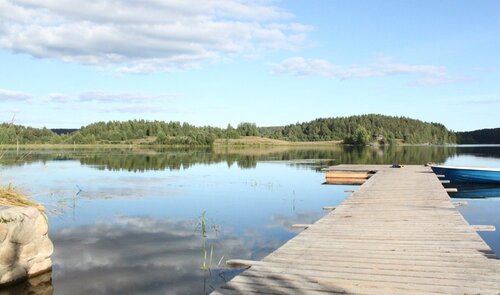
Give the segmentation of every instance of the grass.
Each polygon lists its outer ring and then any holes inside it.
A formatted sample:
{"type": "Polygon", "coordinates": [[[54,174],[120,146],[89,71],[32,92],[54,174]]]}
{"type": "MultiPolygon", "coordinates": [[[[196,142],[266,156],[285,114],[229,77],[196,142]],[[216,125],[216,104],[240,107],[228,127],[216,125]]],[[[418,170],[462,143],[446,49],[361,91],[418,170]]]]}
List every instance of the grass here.
{"type": "Polygon", "coordinates": [[[341,141],[325,141],[303,142],[295,142],[268,138],[256,136],[243,136],[238,139],[217,139],[214,143],[214,145],[219,146],[236,146],[240,145],[245,146],[326,146],[337,145],[341,143],[341,141]]]}
{"type": "MultiPolygon", "coordinates": [[[[7,149],[11,150],[19,148],[20,150],[59,149],[85,149],[108,148],[154,147],[186,147],[186,145],[162,145],[154,144],[155,137],[149,137],[141,139],[134,140],[130,143],[123,142],[119,143],[106,143],[84,144],[70,144],[66,143],[54,144],[49,143],[41,144],[21,144],[18,146],[15,144],[0,144],[0,151],[7,149]]],[[[238,139],[216,139],[214,143],[214,147],[221,146],[231,146],[240,147],[251,146],[255,147],[278,146],[329,146],[341,144],[341,141],[325,141],[303,142],[295,142],[268,138],[256,136],[243,136],[238,139]]]]}
{"type": "MultiPolygon", "coordinates": [[[[77,145],[71,144],[20,144],[19,147],[20,150],[24,150],[55,149],[62,149],[66,150],[75,149],[88,149],[111,148],[129,148],[132,144],[121,143],[119,144],[75,144],[77,145]]],[[[16,149],[16,144],[0,144],[0,148],[4,149],[12,150],[16,149]]]]}
{"type": "Polygon", "coordinates": [[[0,206],[18,206],[27,207],[31,206],[40,208],[41,206],[38,204],[28,199],[25,195],[21,193],[14,187],[9,184],[10,185],[6,186],[0,187],[0,206]]]}

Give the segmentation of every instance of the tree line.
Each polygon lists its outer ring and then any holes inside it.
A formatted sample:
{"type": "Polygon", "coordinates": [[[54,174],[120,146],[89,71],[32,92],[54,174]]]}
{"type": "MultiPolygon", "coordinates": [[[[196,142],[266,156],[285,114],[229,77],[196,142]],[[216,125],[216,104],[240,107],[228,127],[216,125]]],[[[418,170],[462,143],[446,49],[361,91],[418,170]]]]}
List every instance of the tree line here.
{"type": "Polygon", "coordinates": [[[70,144],[100,144],[133,143],[163,145],[192,145],[209,146],[213,144],[216,139],[236,139],[242,136],[257,136],[290,141],[341,141],[346,144],[363,145],[373,142],[377,142],[381,144],[390,144],[398,142],[409,144],[481,143],[500,143],[500,128],[494,129],[454,133],[441,124],[424,122],[419,120],[403,117],[369,114],[356,116],[328,118],[320,118],[307,122],[271,127],[258,127],[255,123],[243,122],[234,127],[228,123],[226,128],[207,126],[198,127],[187,123],[139,120],[99,122],[90,124],[79,129],[58,129],[36,128],[4,123],[0,125],[0,144],[38,144],[42,143],[57,144],[63,143],[70,144]]]}
{"type": "Polygon", "coordinates": [[[294,141],[318,141],[341,140],[345,143],[358,144],[362,145],[374,141],[378,141],[382,143],[389,143],[399,140],[408,144],[422,144],[427,143],[431,144],[454,143],[456,142],[455,134],[447,129],[444,125],[437,123],[429,123],[418,120],[405,117],[400,117],[372,114],[354,116],[330,118],[321,118],[308,122],[292,124],[281,127],[265,127],[259,129],[261,135],[273,138],[294,141]]]}
{"type": "Polygon", "coordinates": [[[229,124],[226,128],[213,127],[209,126],[198,127],[187,123],[139,120],[130,120],[128,121],[119,121],[99,122],[90,124],[79,129],[58,129],[36,128],[6,123],[0,124],[0,144],[40,144],[44,143],[53,144],[104,144],[133,143],[140,139],[139,143],[165,145],[193,145],[208,146],[213,144],[216,139],[233,139],[242,136],[258,136],[258,129],[255,123],[249,123],[245,122],[241,123],[235,128],[229,124]]]}
{"type": "Polygon", "coordinates": [[[457,132],[456,134],[457,138],[457,142],[465,144],[500,144],[500,128],[495,128],[493,129],[482,129],[473,131],[463,132],[457,132]]]}

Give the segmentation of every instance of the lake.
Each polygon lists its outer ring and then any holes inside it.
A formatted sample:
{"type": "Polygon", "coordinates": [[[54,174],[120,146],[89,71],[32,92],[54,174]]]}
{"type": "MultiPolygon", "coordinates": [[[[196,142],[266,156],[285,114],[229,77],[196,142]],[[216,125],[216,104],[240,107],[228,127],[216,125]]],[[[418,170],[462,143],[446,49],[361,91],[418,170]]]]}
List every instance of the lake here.
{"type": "MultiPolygon", "coordinates": [[[[413,146],[382,148],[359,148],[334,146],[310,148],[286,147],[260,148],[143,150],[139,149],[62,150],[8,151],[1,160],[0,184],[12,184],[47,207],[50,227],[49,235],[54,244],[53,270],[43,284],[26,283],[0,291],[0,295],[29,294],[126,294],[208,294],[216,287],[235,276],[239,271],[223,267],[226,259],[261,259],[298,233],[289,227],[295,223],[313,223],[324,215],[323,206],[335,206],[344,200],[355,186],[342,186],[322,185],[325,176],[320,169],[335,164],[424,164],[428,162],[475,166],[500,167],[500,146],[413,146]]],[[[455,197],[467,199],[469,206],[458,208],[470,224],[493,224],[500,230],[500,189],[493,187],[477,187],[467,187],[464,194],[456,193],[455,197]]],[[[500,231],[479,233],[496,253],[500,253],[500,231]]]]}

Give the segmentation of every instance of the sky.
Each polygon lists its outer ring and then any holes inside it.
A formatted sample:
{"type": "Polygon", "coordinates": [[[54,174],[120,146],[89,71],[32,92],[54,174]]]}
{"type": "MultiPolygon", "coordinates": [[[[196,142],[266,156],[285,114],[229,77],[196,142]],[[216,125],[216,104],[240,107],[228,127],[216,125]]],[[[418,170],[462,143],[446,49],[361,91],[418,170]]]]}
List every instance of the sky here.
{"type": "Polygon", "coordinates": [[[0,121],[47,128],[76,128],[97,121],[140,119],[187,122],[198,126],[209,125],[223,127],[251,121],[260,126],[275,126],[307,121],[322,117],[348,116],[370,113],[409,117],[431,122],[438,122],[455,131],[500,127],[500,1],[447,1],[443,0],[345,1],[328,0],[292,1],[250,0],[105,0],[83,1],[57,0],[0,0],[0,121]]]}

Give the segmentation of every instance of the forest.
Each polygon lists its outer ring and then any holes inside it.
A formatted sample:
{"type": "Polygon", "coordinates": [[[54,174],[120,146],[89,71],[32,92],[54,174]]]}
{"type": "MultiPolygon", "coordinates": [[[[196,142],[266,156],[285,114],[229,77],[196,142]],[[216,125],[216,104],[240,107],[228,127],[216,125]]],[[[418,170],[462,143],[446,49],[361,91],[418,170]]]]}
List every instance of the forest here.
{"type": "Polygon", "coordinates": [[[457,142],[465,144],[500,144],[500,128],[495,128],[491,129],[482,129],[473,131],[463,132],[456,132],[457,142]]]}
{"type": "Polygon", "coordinates": [[[243,122],[234,127],[229,124],[225,128],[206,126],[201,127],[185,123],[175,122],[138,120],[99,122],[90,124],[79,129],[57,129],[37,128],[5,123],[0,125],[0,144],[133,144],[181,146],[188,145],[211,146],[216,139],[236,139],[242,136],[258,136],[295,142],[338,141],[345,144],[366,145],[371,143],[386,144],[402,143],[407,144],[483,143],[498,143],[500,138],[500,128],[455,133],[447,129],[444,125],[437,123],[430,123],[405,117],[389,116],[374,114],[347,117],[321,118],[307,122],[271,127],[258,127],[255,123],[243,122]]]}
{"type": "Polygon", "coordinates": [[[430,144],[455,143],[456,141],[454,133],[448,130],[444,125],[437,123],[429,123],[418,120],[405,117],[398,117],[373,114],[356,116],[329,118],[320,118],[309,122],[292,124],[281,127],[277,127],[259,128],[260,134],[262,136],[293,141],[316,141],[341,140],[345,143],[356,144],[366,144],[376,140],[382,143],[388,143],[397,140],[407,144],[430,144]]]}

